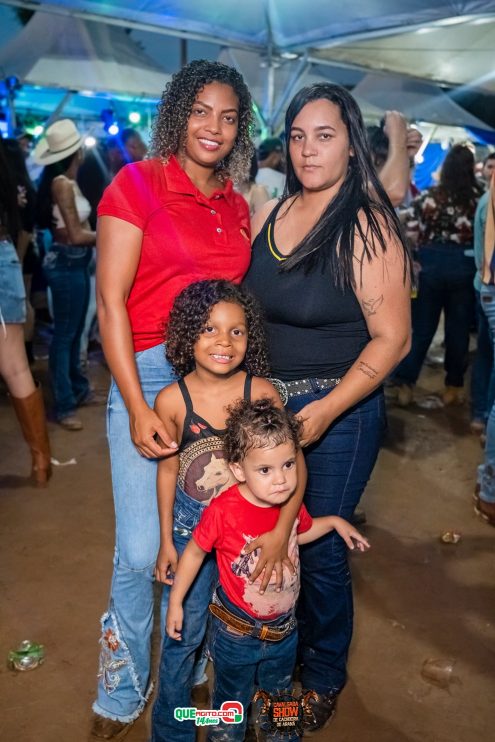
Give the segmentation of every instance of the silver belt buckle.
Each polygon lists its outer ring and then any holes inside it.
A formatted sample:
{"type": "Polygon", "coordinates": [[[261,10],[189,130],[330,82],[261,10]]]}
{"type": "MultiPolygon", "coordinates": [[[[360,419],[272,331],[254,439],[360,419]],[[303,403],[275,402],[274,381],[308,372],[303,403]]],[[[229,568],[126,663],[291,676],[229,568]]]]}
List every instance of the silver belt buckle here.
{"type": "Polygon", "coordinates": [[[268,381],[272,384],[279,394],[283,405],[285,406],[287,403],[289,398],[289,394],[286,386],[284,382],[279,379],[275,378],[268,378],[268,381]]]}

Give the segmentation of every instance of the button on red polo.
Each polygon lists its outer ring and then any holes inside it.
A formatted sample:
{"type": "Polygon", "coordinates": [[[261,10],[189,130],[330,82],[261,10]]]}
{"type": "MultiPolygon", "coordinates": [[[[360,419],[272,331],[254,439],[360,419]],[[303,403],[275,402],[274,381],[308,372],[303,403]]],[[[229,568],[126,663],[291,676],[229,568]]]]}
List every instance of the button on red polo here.
{"type": "Polygon", "coordinates": [[[180,166],[175,157],[171,157],[166,165],[156,158],[125,166],[106,189],[98,208],[98,216],[113,216],[133,224],[143,232],[141,255],[136,275],[127,303],[135,351],[147,350],[163,341],[163,329],[176,295],[190,283],[209,278],[223,278],[239,284],[246,272],[250,262],[250,228],[248,207],[242,196],[234,191],[230,181],[208,198],[198,190],[180,166]]]}

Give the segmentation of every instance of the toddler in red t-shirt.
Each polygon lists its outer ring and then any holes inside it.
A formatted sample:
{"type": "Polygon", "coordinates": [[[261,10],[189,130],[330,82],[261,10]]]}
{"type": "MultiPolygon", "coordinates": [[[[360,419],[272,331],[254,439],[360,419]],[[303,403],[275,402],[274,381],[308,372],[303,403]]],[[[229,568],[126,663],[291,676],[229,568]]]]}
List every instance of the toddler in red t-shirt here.
{"type": "MultiPolygon", "coordinates": [[[[213,705],[218,709],[226,701],[238,701],[247,709],[256,685],[269,693],[290,690],[297,645],[297,634],[294,613],[299,590],[299,568],[298,545],[311,542],[335,529],[351,549],[356,547],[362,551],[369,547],[367,540],[348,522],[334,515],[312,519],[303,504],[297,516],[289,542],[289,555],[293,567],[285,566],[281,588],[270,582],[266,591],[260,592],[261,577],[253,582],[251,578],[257,564],[257,550],[245,555],[244,549],[250,542],[276,525],[281,507],[293,494],[297,485],[296,457],[299,446],[300,422],[289,412],[274,406],[271,400],[266,398],[254,402],[243,400],[231,408],[224,440],[224,452],[230,468],[238,482],[214,499],[204,512],[179,563],[169,601],[166,628],[169,637],[180,640],[183,618],[182,604],[207,554],[215,548],[219,574],[219,584],[210,606],[213,615],[209,646],[215,669],[213,705]]],[[[245,715],[240,723],[222,722],[209,728],[208,740],[244,740],[246,721],[245,715]]],[[[298,739],[297,735],[286,739],[298,739]]]]}

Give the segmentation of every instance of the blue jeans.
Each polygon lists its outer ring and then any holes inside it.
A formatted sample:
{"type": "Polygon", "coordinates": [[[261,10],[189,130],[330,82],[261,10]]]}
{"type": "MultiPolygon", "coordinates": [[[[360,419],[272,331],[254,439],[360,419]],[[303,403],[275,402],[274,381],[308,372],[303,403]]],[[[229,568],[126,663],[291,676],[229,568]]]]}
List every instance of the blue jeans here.
{"type": "MultiPolygon", "coordinates": [[[[495,403],[494,403],[489,414],[487,426],[487,433],[484,462],[478,468],[478,482],[480,486],[480,498],[485,501],[491,503],[495,503],[495,403]]],[[[495,286],[482,285],[480,293],[481,305],[486,315],[491,333],[492,341],[495,337],[495,286]]],[[[495,341],[493,344],[493,352],[495,360],[495,341]]]]}
{"type": "MultiPolygon", "coordinates": [[[[214,666],[214,679],[213,708],[219,709],[224,701],[236,700],[243,704],[244,710],[243,722],[236,724],[221,723],[209,728],[208,740],[212,742],[243,742],[247,723],[247,711],[257,686],[271,694],[277,691],[290,691],[297,650],[297,629],[280,641],[266,641],[246,635],[238,635],[229,631],[223,621],[212,615],[208,643],[214,666]]],[[[221,601],[230,612],[250,621],[249,616],[228,600],[224,593],[220,589],[221,601]]],[[[252,620],[253,626],[268,623],[273,626],[281,625],[289,620],[291,614],[285,614],[270,622],[252,620]]],[[[299,738],[296,734],[283,737],[285,742],[296,742],[299,738]]],[[[280,734],[266,737],[266,742],[282,739],[280,734]]]]}
{"type": "Polygon", "coordinates": [[[92,251],[93,256],[88,267],[90,278],[90,288],[88,306],[85,318],[83,329],[81,336],[81,341],[80,354],[82,359],[87,359],[88,347],[91,329],[96,316],[97,307],[96,302],[96,267],[95,248],[92,251]]]}
{"type": "Polygon", "coordinates": [[[487,418],[495,397],[495,378],[493,358],[493,347],[492,334],[490,330],[487,317],[481,305],[480,292],[476,290],[477,346],[473,364],[471,380],[471,418],[475,420],[486,422],[487,418]]]}
{"type": "MultiPolygon", "coordinates": [[[[303,688],[314,690],[319,693],[333,693],[341,690],[346,680],[346,662],[353,629],[353,606],[351,576],[347,559],[347,546],[340,536],[334,531],[314,542],[300,547],[301,573],[301,594],[298,609],[302,679],[303,688]]],[[[308,473],[308,479],[304,502],[312,517],[335,515],[350,519],[366,486],[376,461],[386,423],[383,389],[379,389],[339,417],[318,441],[304,450],[308,473]]],[[[294,412],[333,391],[315,391],[289,400],[288,405],[294,412]]]]}
{"type": "MultiPolygon", "coordinates": [[[[189,707],[191,703],[191,689],[193,684],[194,666],[205,635],[209,613],[208,609],[217,579],[217,569],[214,554],[209,554],[205,559],[199,572],[183,603],[184,617],[181,642],[164,636],[159,672],[159,684],[152,717],[152,742],[194,742],[196,735],[196,729],[193,723],[175,721],[174,716],[174,709],[178,707],[189,707]]],[[[178,486],[174,508],[174,544],[180,556],[191,538],[192,531],[199,521],[202,512],[206,506],[189,497],[178,486]]],[[[164,585],[162,607],[162,626],[165,622],[170,587],[164,585]]]]}
{"type": "Polygon", "coordinates": [[[473,311],[474,292],[473,281],[475,270],[474,258],[464,256],[464,249],[455,243],[433,243],[419,250],[420,273],[417,298],[412,302],[412,326],[413,330],[411,351],[395,370],[393,378],[399,383],[415,384],[418,378],[428,350],[437,329],[442,309],[445,314],[445,357],[444,366],[446,373],[445,382],[447,386],[462,387],[468,360],[469,334],[473,311]]]}
{"type": "Polygon", "coordinates": [[[60,245],[53,243],[43,262],[44,274],[52,295],[54,322],[54,331],[49,354],[49,365],[54,397],[56,418],[59,420],[73,413],[78,405],[88,396],[90,389],[88,380],[80,370],[80,341],[89,300],[90,280],[88,267],[93,250],[83,247],[60,245]]]}
{"type": "MultiPolygon", "coordinates": [[[[93,710],[102,716],[126,722],[135,719],[140,713],[152,688],[150,681],[150,646],[153,621],[153,573],[160,541],[156,488],[157,461],[141,457],[130,438],[128,413],[116,383],[112,381],[109,394],[107,414],[107,431],[110,450],[116,525],[116,539],[114,567],[108,611],[103,616],[98,694],[93,710]]],[[[152,407],[156,396],[161,389],[175,380],[174,372],[166,359],[163,344],[136,354],[136,363],[145,401],[152,407]]]]}
{"type": "Polygon", "coordinates": [[[26,295],[22,272],[22,268],[14,244],[10,239],[0,238],[0,325],[7,324],[23,324],[26,320],[26,295]]]}

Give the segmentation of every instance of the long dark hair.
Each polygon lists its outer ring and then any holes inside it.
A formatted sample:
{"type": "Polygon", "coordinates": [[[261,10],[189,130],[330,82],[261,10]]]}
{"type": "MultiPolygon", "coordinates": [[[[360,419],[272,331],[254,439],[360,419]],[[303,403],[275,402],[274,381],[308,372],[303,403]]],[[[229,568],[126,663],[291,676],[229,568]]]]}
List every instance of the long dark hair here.
{"type": "Polygon", "coordinates": [[[18,209],[22,228],[28,232],[32,232],[34,228],[35,211],[36,203],[36,190],[29,174],[26,164],[26,159],[18,140],[12,138],[8,138],[3,140],[5,155],[10,166],[11,175],[17,187],[22,187],[25,191],[26,205],[18,209]]]}
{"type": "Polygon", "coordinates": [[[0,137],[0,232],[5,232],[12,240],[15,244],[20,227],[16,184],[5,153],[5,148],[0,137]]]}
{"type": "Polygon", "coordinates": [[[473,199],[477,198],[482,194],[483,190],[481,186],[477,182],[474,170],[475,164],[475,159],[471,150],[468,146],[461,144],[457,144],[450,149],[442,165],[439,182],[439,189],[444,192],[446,196],[450,198],[455,205],[467,208],[473,203],[473,199]]]}
{"type": "Polygon", "coordinates": [[[53,230],[55,223],[53,216],[53,208],[52,185],[54,178],[65,173],[73,160],[78,155],[79,149],[75,152],[62,160],[44,167],[39,183],[36,207],[36,220],[38,228],[53,230]]]}
{"type": "Polygon", "coordinates": [[[326,264],[330,265],[336,286],[342,289],[355,288],[354,261],[354,248],[356,231],[363,243],[363,254],[361,260],[361,275],[364,261],[370,262],[379,251],[386,252],[386,240],[383,234],[384,230],[402,244],[404,259],[404,282],[410,273],[411,263],[409,253],[402,236],[399,221],[392,205],[376,174],[369,148],[367,134],[359,107],[349,92],[343,87],[327,83],[318,83],[300,90],[289,104],[285,120],[287,177],[283,200],[301,192],[302,186],[295,173],[289,152],[290,135],[294,119],[309,102],[325,99],[339,107],[342,120],[346,127],[353,152],[344,181],[338,192],[328,205],[317,223],[282,264],[281,270],[285,271],[300,267],[307,271],[326,264]]]}

